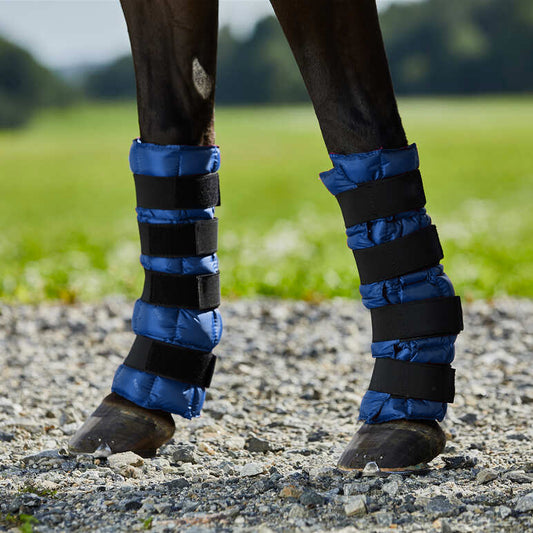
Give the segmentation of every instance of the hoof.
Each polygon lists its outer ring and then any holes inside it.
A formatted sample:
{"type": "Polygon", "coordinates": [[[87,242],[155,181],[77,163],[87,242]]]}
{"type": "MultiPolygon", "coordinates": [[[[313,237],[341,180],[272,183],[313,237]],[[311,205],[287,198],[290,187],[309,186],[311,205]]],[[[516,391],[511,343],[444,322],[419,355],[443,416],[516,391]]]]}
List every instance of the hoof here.
{"type": "Polygon", "coordinates": [[[444,433],[436,421],[412,420],[396,420],[379,424],[363,424],[356,433],[342,455],[337,465],[340,470],[363,470],[366,464],[374,461],[382,471],[397,471],[408,470],[422,463],[427,463],[444,451],[446,440],[444,433]]]}
{"type": "Polygon", "coordinates": [[[78,430],[69,442],[69,452],[74,453],[96,453],[103,456],[128,451],[134,452],[144,457],[150,457],[156,454],[156,449],[172,438],[175,430],[175,425],[171,414],[163,411],[142,408],[118,395],[112,392],[102,402],[94,412],[78,430]]]}

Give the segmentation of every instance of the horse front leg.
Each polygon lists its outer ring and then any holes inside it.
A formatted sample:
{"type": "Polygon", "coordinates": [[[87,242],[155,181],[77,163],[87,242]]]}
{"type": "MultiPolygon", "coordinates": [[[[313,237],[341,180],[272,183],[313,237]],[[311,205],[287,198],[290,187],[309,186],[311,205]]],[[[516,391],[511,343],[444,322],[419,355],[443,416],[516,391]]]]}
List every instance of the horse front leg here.
{"type": "Polygon", "coordinates": [[[214,216],[214,208],[219,202],[218,174],[219,150],[214,144],[214,97],[218,20],[218,1],[211,0],[121,0],[130,38],[136,74],[140,138],[133,141],[130,152],[130,167],[134,174],[137,197],[137,213],[141,242],[141,261],[146,275],[143,296],[136,302],[132,323],[136,338],[130,353],[115,374],[111,392],[71,439],[70,448],[75,453],[91,453],[99,448],[108,453],[131,451],[144,455],[153,455],[158,447],[171,438],[175,429],[171,412],[187,418],[199,416],[214,368],[215,358],[211,351],[220,340],[221,320],[218,312],[219,292],[217,249],[217,220],[214,216]]]}
{"type": "Polygon", "coordinates": [[[404,469],[428,462],[441,453],[445,445],[445,436],[438,423],[445,415],[447,403],[453,401],[453,370],[450,366],[454,356],[454,341],[462,326],[460,303],[440,264],[442,252],[436,231],[424,209],[425,201],[418,165],[416,145],[408,145],[396,104],[374,0],[270,0],[287,37],[308,89],[334,168],[321,174],[322,181],[339,202],[345,222],[348,244],[355,256],[361,281],[360,289],[364,305],[371,310],[373,330],[372,354],[375,359],[375,368],[369,388],[363,399],[359,418],[364,422],[340,458],[339,467],[347,470],[364,468],[368,462],[375,462],[384,470],[404,469]]]}

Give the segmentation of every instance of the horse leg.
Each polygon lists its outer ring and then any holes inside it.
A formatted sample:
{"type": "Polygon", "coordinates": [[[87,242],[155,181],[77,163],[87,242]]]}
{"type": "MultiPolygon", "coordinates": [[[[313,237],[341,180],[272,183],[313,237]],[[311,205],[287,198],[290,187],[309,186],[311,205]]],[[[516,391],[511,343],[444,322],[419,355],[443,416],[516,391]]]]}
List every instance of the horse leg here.
{"type": "Polygon", "coordinates": [[[442,254],[435,229],[423,208],[425,200],[418,170],[418,158],[415,145],[408,146],[396,104],[374,0],[270,0],[298,63],[313,104],[334,168],[320,175],[328,190],[337,197],[344,217],[349,246],[354,252],[362,284],[360,288],[364,305],[371,309],[373,329],[372,355],[377,359],[372,381],[361,405],[360,419],[364,422],[342,455],[338,466],[343,469],[361,469],[372,460],[385,470],[403,469],[428,462],[443,451],[445,436],[437,421],[445,417],[446,403],[453,400],[453,371],[449,366],[453,358],[455,336],[462,327],[460,305],[452,286],[439,264],[442,254]]]}
{"type": "Polygon", "coordinates": [[[116,372],[111,392],[71,439],[70,448],[75,453],[92,453],[99,447],[113,453],[131,450],[144,455],[153,455],[157,448],[172,437],[175,427],[171,412],[189,418],[199,415],[214,366],[214,357],[210,352],[220,339],[221,323],[218,311],[218,265],[215,252],[217,221],[214,217],[214,207],[218,202],[218,149],[214,144],[214,94],[219,2],[212,0],[121,0],[130,38],[136,74],[138,110],[141,138],[134,141],[130,153],[130,165],[135,175],[142,254],[141,260],[147,274],[142,298],[137,301],[132,322],[137,338],[126,360],[116,372]]]}

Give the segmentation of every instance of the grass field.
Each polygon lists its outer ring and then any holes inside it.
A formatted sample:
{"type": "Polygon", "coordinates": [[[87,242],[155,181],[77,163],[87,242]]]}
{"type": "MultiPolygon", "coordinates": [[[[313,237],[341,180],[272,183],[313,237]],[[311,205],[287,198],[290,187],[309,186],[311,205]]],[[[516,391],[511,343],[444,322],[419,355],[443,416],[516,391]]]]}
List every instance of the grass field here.
{"type": "MultiPolygon", "coordinates": [[[[45,299],[90,300],[115,292],[137,297],[142,283],[134,208],[134,187],[127,163],[130,140],[138,134],[134,104],[90,106],[41,115],[29,128],[15,132],[0,132],[1,193],[0,198],[0,297],[13,301],[37,301],[45,299]]],[[[267,295],[309,299],[358,295],[354,259],[346,246],[340,214],[336,202],[318,180],[318,173],[331,167],[311,108],[305,107],[222,108],[217,111],[217,140],[222,148],[222,207],[217,211],[221,222],[220,252],[223,293],[227,296],[267,295]]],[[[533,148],[533,97],[518,98],[401,100],[400,106],[409,138],[418,143],[430,214],[439,228],[446,254],[444,264],[459,293],[471,299],[506,294],[533,297],[533,148]]]]}

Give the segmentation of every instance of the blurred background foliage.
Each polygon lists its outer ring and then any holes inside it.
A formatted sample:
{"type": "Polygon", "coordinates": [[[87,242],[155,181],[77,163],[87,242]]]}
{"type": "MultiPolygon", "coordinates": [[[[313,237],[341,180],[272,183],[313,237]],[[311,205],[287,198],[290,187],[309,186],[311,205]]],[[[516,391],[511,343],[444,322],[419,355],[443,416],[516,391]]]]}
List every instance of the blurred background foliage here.
{"type": "Polygon", "coordinates": [[[26,123],[36,111],[45,107],[56,106],[64,106],[72,103],[80,97],[78,91],[70,86],[58,76],[38,63],[28,52],[0,37],[0,128],[17,127],[26,123]]]}
{"type": "MultiPolygon", "coordinates": [[[[530,236],[533,221],[533,175],[531,159],[533,108],[533,2],[529,0],[430,0],[392,5],[380,14],[395,87],[400,95],[400,110],[410,139],[418,141],[430,212],[438,226],[446,252],[445,265],[460,294],[474,298],[506,294],[533,297],[533,241],[530,236]]],[[[112,292],[137,297],[142,283],[132,181],[127,166],[128,139],[136,135],[135,83],[131,56],[122,57],[104,65],[52,72],[19,47],[0,38],[0,228],[0,297],[13,301],[60,299],[67,302],[99,298],[112,292]]],[[[217,95],[217,140],[223,150],[221,228],[222,292],[227,296],[265,295],[309,299],[357,295],[355,265],[346,245],[338,207],[316,176],[331,167],[301,77],[277,21],[271,17],[261,20],[249,36],[238,39],[225,27],[220,31],[217,95]]]]}

